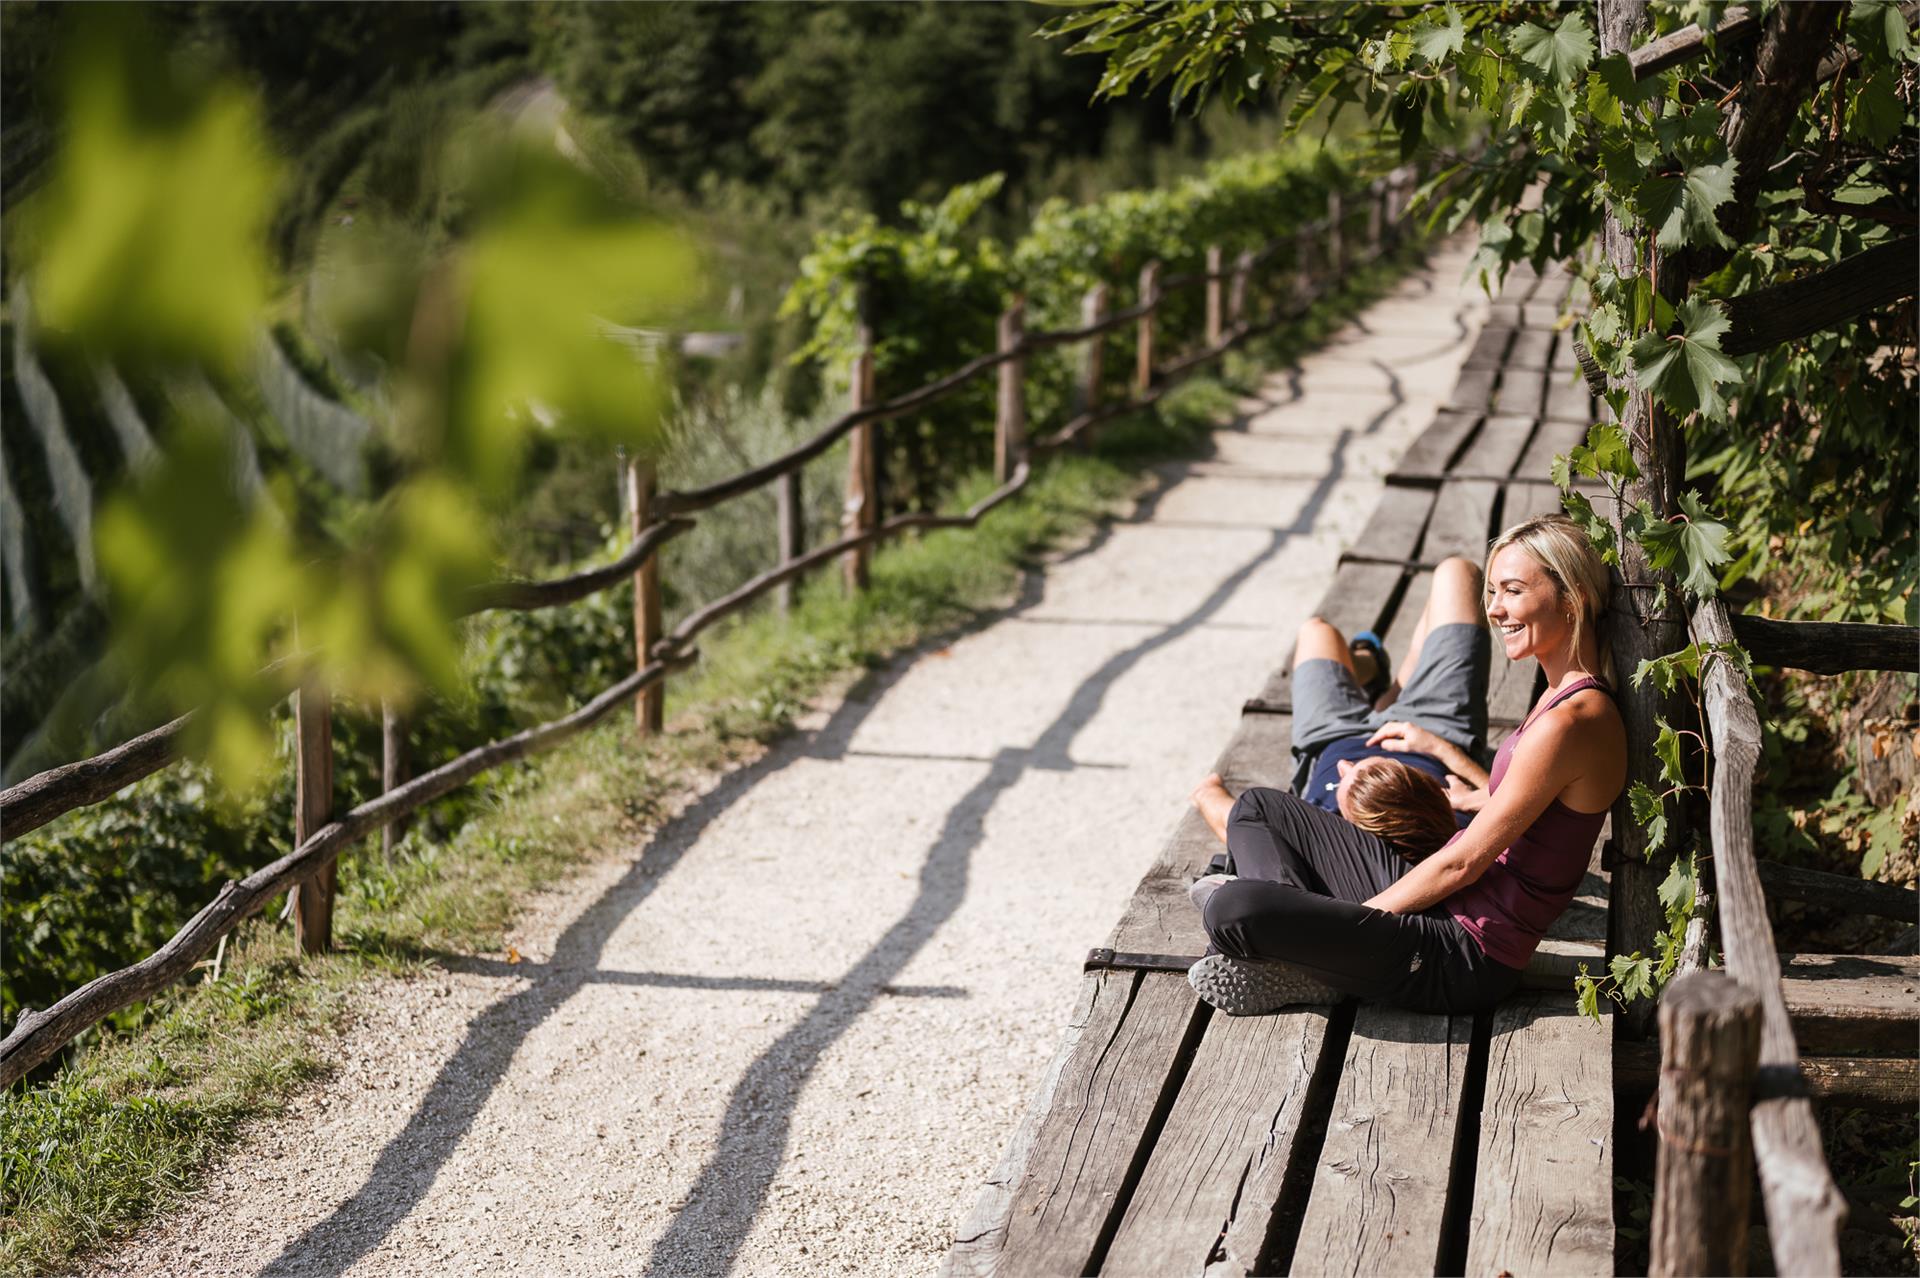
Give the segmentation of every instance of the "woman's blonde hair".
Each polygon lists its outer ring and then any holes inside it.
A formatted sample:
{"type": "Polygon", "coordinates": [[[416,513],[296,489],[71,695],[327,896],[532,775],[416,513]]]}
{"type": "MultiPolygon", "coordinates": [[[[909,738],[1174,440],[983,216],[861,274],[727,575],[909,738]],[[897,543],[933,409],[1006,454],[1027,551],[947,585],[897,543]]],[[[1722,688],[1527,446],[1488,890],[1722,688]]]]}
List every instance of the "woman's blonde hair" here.
{"type": "Polygon", "coordinates": [[[1404,859],[1415,864],[1443,846],[1458,831],[1455,817],[1441,785],[1431,774],[1400,761],[1380,758],[1381,766],[1367,766],[1353,776],[1345,799],[1352,825],[1393,845],[1404,859]]]}
{"type": "Polygon", "coordinates": [[[1607,568],[1579,526],[1565,515],[1552,514],[1531,518],[1504,531],[1490,546],[1486,562],[1486,580],[1492,581],[1492,558],[1507,546],[1516,546],[1536,560],[1562,595],[1576,605],[1572,610],[1573,658],[1577,661],[1585,638],[1591,631],[1595,641],[1599,669],[1586,671],[1607,684],[1613,681],[1611,648],[1601,620],[1610,599],[1611,579],[1607,568]]]}

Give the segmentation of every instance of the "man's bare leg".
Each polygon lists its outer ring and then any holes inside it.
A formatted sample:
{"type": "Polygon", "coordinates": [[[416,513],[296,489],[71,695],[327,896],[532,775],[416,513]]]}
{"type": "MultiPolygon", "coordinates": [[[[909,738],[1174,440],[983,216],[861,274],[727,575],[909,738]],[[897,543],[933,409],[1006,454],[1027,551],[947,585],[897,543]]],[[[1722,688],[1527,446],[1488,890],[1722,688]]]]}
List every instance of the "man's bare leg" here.
{"type": "Polygon", "coordinates": [[[1481,591],[1482,574],[1478,566],[1462,557],[1454,556],[1446,559],[1436,566],[1431,591],[1416,625],[1404,667],[1390,692],[1395,695],[1416,670],[1425,640],[1433,627],[1451,624],[1485,624],[1485,606],[1481,591]]]}
{"type": "Polygon", "coordinates": [[[1226,828],[1229,815],[1235,801],[1233,796],[1226,790],[1218,773],[1208,775],[1191,793],[1190,800],[1209,828],[1222,843],[1226,843],[1226,828]]]}
{"type": "Polygon", "coordinates": [[[1314,659],[1330,659],[1346,666],[1350,673],[1355,672],[1348,638],[1329,622],[1317,616],[1307,620],[1298,635],[1290,669],[1297,669],[1303,661],[1314,659]]]}

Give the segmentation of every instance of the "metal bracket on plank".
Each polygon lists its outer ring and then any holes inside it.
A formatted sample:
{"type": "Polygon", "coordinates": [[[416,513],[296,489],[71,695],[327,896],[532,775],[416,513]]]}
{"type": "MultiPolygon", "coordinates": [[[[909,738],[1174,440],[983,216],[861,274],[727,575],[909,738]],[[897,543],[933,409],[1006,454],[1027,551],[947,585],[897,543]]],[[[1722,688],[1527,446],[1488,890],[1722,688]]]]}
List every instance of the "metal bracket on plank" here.
{"type": "Polygon", "coordinates": [[[1202,957],[1146,953],[1118,952],[1110,948],[1095,948],[1089,951],[1082,971],[1109,969],[1149,971],[1186,972],[1202,957]]]}

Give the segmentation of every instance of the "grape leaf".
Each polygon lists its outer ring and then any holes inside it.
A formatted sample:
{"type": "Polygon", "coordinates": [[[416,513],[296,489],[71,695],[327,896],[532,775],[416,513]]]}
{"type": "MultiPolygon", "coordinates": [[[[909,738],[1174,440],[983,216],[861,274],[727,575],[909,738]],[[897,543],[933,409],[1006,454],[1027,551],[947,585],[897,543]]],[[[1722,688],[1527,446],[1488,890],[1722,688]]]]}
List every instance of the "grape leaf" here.
{"type": "Polygon", "coordinates": [[[1648,852],[1656,851],[1664,847],[1667,830],[1667,818],[1661,796],[1643,783],[1635,782],[1630,789],[1629,797],[1635,821],[1644,829],[1647,839],[1648,852]]]}
{"type": "Polygon", "coordinates": [[[1656,227],[1658,247],[1673,251],[1689,245],[1731,247],[1732,243],[1720,228],[1713,210],[1732,198],[1737,162],[1729,157],[1724,163],[1696,164],[1680,174],[1656,176],[1644,180],[1633,194],[1633,203],[1642,217],[1656,227]]]}
{"type": "Polygon", "coordinates": [[[1655,754],[1661,765],[1663,778],[1671,784],[1685,785],[1681,750],[1682,745],[1680,736],[1663,717],[1656,716],[1656,725],[1658,731],[1654,747],[1655,754]]]}
{"type": "Polygon", "coordinates": [[[1676,857],[1670,868],[1669,873],[1657,889],[1657,894],[1670,918],[1677,914],[1684,918],[1691,914],[1695,895],[1695,877],[1691,858],[1676,857]]]}
{"type": "Polygon", "coordinates": [[[1565,86],[1584,71],[1592,61],[1595,48],[1592,36],[1585,20],[1578,11],[1568,13],[1552,31],[1531,23],[1523,24],[1511,38],[1512,49],[1522,62],[1540,70],[1556,85],[1565,86]]]}
{"type": "Polygon", "coordinates": [[[1434,21],[1420,24],[1413,29],[1411,36],[1414,49],[1431,63],[1439,64],[1462,49],[1464,41],[1464,27],[1460,14],[1453,4],[1449,3],[1434,21]]]}
{"type": "Polygon", "coordinates": [[[1631,444],[1625,432],[1616,424],[1600,423],[1590,428],[1585,446],[1591,459],[1595,474],[1615,475],[1627,481],[1637,478],[1641,473],[1633,457],[1631,444]]]}
{"type": "Polygon", "coordinates": [[[1648,334],[1635,343],[1631,352],[1635,379],[1641,389],[1656,395],[1671,409],[1682,416],[1698,411],[1714,421],[1724,417],[1727,407],[1718,386],[1739,380],[1740,368],[1721,352],[1720,337],[1730,323],[1717,305],[1707,300],[1689,299],[1680,306],[1676,316],[1683,331],[1670,335],[1648,334]]]}

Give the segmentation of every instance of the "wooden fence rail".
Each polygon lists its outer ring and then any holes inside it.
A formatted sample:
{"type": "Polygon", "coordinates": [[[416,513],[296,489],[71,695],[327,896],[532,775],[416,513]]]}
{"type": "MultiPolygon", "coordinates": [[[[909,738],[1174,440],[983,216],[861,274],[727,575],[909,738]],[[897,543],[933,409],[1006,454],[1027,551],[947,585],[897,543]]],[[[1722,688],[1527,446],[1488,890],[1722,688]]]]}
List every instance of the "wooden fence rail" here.
{"type": "MultiPolygon", "coordinates": [[[[1341,205],[1337,191],[1329,200],[1330,215],[1223,266],[1217,249],[1207,252],[1208,270],[1161,280],[1156,262],[1143,271],[1141,302],[1132,308],[1106,314],[1104,288],[1089,296],[1082,328],[1025,333],[1018,304],[1002,322],[1000,347],[905,395],[873,403],[870,344],[856,369],[852,409],[811,439],[771,461],[714,484],[683,492],[651,492],[651,477],[637,472],[628,479],[635,535],[625,552],[606,565],[546,582],[500,582],[476,591],[467,610],[545,608],[573,601],[636,576],[637,669],[567,716],[472,750],[344,813],[332,814],[323,693],[302,692],[298,847],[223,891],[152,956],[89,982],[44,1011],[25,1009],[0,1047],[0,1087],[10,1086],[100,1019],[179,980],[230,930],[281,892],[293,892],[303,951],[326,948],[332,896],[323,887],[341,850],[493,768],[550,748],[600,719],[631,696],[646,727],[666,674],[694,660],[693,639],[702,631],[812,570],[845,557],[851,574],[873,545],[908,531],[970,527],[1029,483],[1033,455],[1072,445],[1103,421],[1152,405],[1183,374],[1249,337],[1301,315],[1319,291],[1295,285],[1286,304],[1257,324],[1241,318],[1252,270],[1299,236],[1338,234],[1341,205]],[[801,467],[847,435],[866,436],[874,425],[937,402],[988,371],[1002,366],[996,436],[1000,485],[961,514],[908,513],[881,521],[874,497],[871,439],[855,450],[846,535],[829,544],[801,552],[797,535],[782,535],[783,562],[685,617],[667,634],[658,634],[658,549],[694,524],[687,516],[777,480],[791,490],[801,467]],[[1100,403],[1097,353],[1090,358],[1078,416],[1039,441],[1027,440],[1021,369],[1028,353],[1100,338],[1131,324],[1139,324],[1136,395],[1100,403]],[[1153,363],[1154,314],[1172,292],[1198,284],[1208,286],[1206,339],[1201,349],[1161,367],[1153,363]]],[[[9,839],[78,806],[96,802],[172,761],[190,716],[186,716],[96,757],[31,777],[0,795],[0,825],[9,839]]],[[[1389,210],[1414,182],[1412,170],[1400,170],[1370,187],[1369,200],[1389,210]]],[[[391,782],[406,771],[395,742],[387,742],[383,770],[391,782]]],[[[1386,229],[1370,249],[1377,256],[1392,242],[1393,219],[1383,215],[1369,223],[1386,229]]],[[[798,493],[788,491],[789,523],[798,515],[798,493]]]]}

